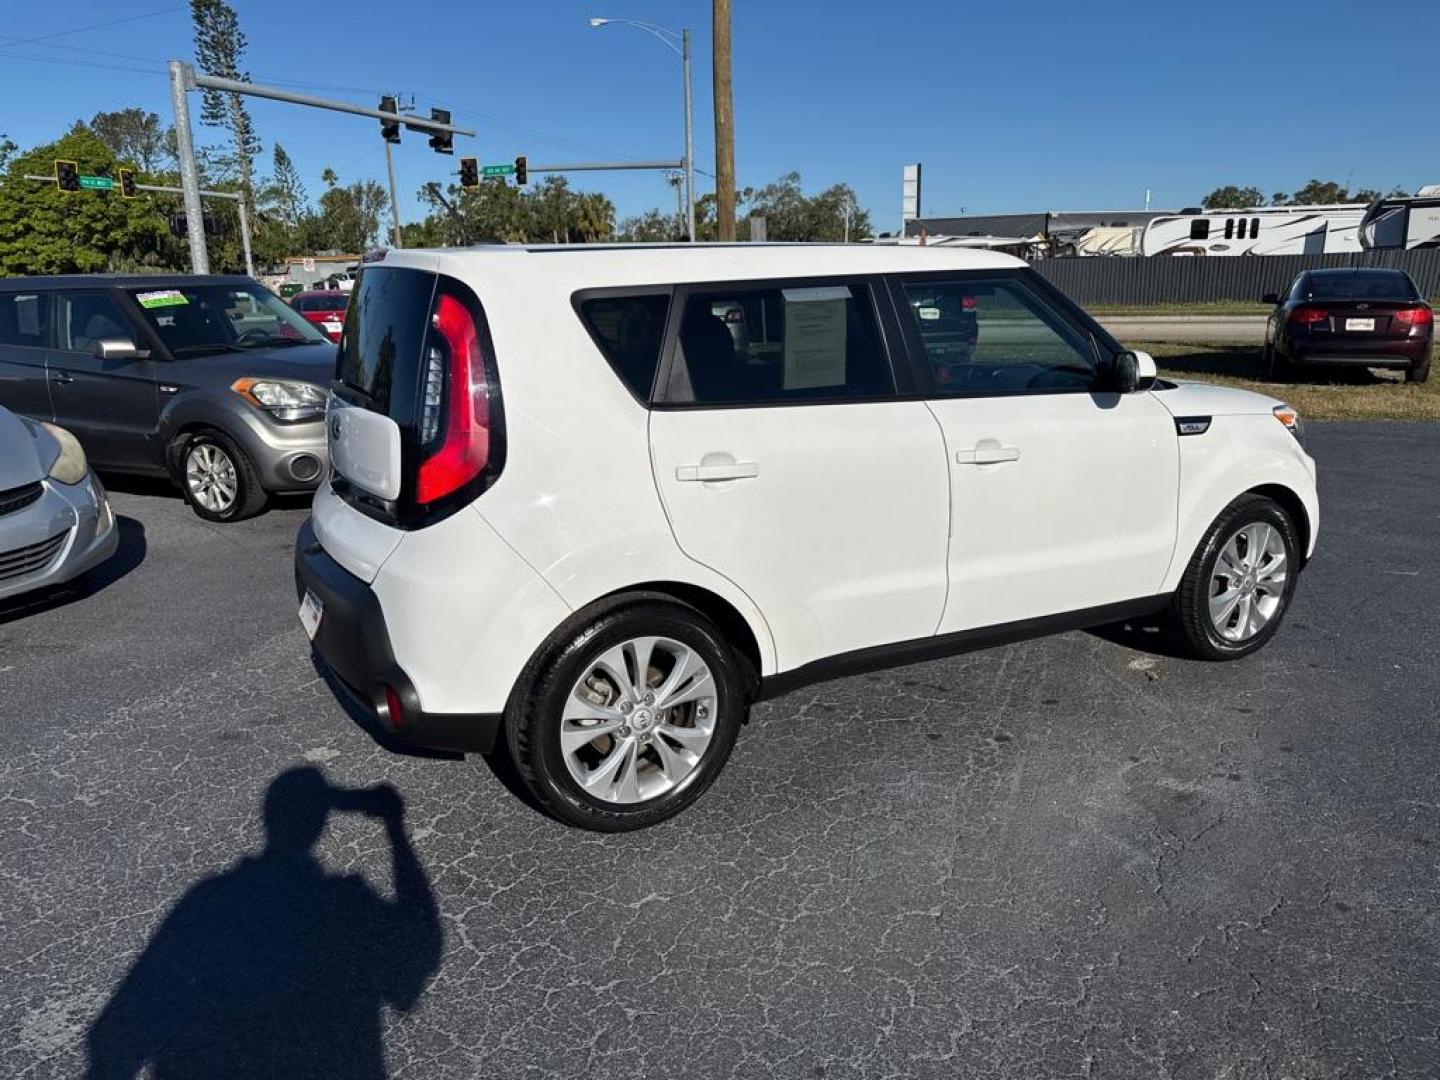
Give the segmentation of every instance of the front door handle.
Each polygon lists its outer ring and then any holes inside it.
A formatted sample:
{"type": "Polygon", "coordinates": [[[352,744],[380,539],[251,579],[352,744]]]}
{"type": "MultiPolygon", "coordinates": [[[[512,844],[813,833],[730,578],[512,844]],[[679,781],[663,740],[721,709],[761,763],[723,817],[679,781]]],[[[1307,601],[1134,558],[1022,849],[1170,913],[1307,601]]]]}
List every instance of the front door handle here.
{"type": "Polygon", "coordinates": [[[724,481],[758,477],[759,469],[758,463],[748,462],[739,463],[684,465],[676,467],[676,480],[682,482],[709,482],[724,481]]]}
{"type": "Polygon", "coordinates": [[[74,381],[74,377],[70,374],[62,370],[51,371],[51,380],[60,384],[68,384],[74,381]]]}
{"type": "Polygon", "coordinates": [[[976,465],[995,464],[1020,460],[1020,451],[1019,447],[993,446],[980,446],[967,450],[957,450],[956,455],[956,464],[972,464],[976,465]]]}

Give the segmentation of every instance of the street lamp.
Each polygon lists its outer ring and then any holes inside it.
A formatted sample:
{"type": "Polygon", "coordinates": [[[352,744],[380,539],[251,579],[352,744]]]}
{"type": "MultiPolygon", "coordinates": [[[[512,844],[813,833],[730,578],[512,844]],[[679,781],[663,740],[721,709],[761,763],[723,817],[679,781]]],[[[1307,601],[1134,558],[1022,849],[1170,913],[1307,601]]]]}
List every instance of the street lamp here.
{"type": "Polygon", "coordinates": [[[628,19],[616,19],[592,16],[588,21],[591,28],[601,28],[609,24],[627,25],[644,31],[655,37],[682,58],[684,86],[685,128],[685,142],[684,163],[686,194],[686,209],[688,232],[691,243],[697,240],[696,232],[693,154],[693,118],[691,77],[690,32],[688,28],[678,32],[649,23],[628,19]]]}

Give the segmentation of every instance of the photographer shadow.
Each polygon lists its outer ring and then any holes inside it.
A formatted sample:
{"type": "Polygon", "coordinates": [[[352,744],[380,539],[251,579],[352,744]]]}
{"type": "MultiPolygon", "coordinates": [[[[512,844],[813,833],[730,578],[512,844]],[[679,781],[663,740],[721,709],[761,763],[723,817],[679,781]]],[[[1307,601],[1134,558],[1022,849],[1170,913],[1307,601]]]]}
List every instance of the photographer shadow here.
{"type": "Polygon", "coordinates": [[[265,849],[194,885],[167,916],[88,1031],[89,1078],[151,1076],[164,1080],[305,1076],[386,1077],[382,1036],[385,1006],[403,1013],[412,1010],[440,962],[443,937],[432,887],[404,831],[402,799],[389,785],[361,791],[336,788],[314,767],[287,770],[270,784],[264,799],[265,849]],[[361,875],[329,873],[313,853],[332,811],[360,813],[384,823],[391,854],[394,898],[384,899],[361,875]]]}

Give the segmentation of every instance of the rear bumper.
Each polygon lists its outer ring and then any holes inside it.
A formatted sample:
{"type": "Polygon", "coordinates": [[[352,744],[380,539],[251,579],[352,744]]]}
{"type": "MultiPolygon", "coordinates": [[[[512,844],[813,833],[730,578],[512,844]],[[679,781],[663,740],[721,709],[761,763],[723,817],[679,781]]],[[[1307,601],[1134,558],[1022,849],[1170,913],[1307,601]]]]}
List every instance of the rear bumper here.
{"type": "Polygon", "coordinates": [[[494,748],[502,722],[501,713],[426,713],[413,683],[395,659],[385,618],[378,597],[367,584],[348,572],[323,550],[308,519],[301,527],[296,543],[295,562],[297,596],[302,599],[308,589],[323,602],[323,615],[312,646],[317,658],[371,710],[394,737],[416,746],[451,751],[488,753],[494,748]],[[384,689],[389,685],[400,698],[405,713],[398,726],[388,717],[384,689]]]}
{"type": "Polygon", "coordinates": [[[1306,339],[1295,338],[1288,343],[1287,354],[1304,363],[1380,367],[1409,367],[1424,360],[1433,345],[1430,338],[1417,338],[1350,340],[1326,340],[1330,336],[1313,335],[1306,339]]]}

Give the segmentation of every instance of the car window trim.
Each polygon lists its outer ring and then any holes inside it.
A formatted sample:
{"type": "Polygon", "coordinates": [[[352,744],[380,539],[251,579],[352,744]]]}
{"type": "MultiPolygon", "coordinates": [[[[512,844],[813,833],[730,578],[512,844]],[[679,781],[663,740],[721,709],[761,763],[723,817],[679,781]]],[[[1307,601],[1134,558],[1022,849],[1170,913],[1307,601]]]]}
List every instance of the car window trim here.
{"type": "Polygon", "coordinates": [[[668,283],[640,286],[590,287],[577,290],[570,297],[572,311],[612,373],[630,397],[644,408],[651,408],[656,395],[664,362],[665,350],[675,310],[675,284],[668,283]],[[666,323],[661,336],[660,350],[647,394],[643,398],[632,389],[616,367],[599,335],[592,329],[582,310],[582,305],[592,299],[619,299],[620,298],[665,296],[667,300],[666,323]]]}
{"type": "Polygon", "coordinates": [[[1072,300],[1035,271],[1026,267],[898,272],[885,275],[897,318],[901,322],[904,340],[919,395],[926,400],[1030,396],[1066,394],[1092,394],[1103,391],[1106,374],[1123,348],[1102,326],[1072,300]],[[903,286],[913,282],[1006,280],[1012,282],[1090,347],[1096,378],[1088,387],[1051,387],[941,392],[935,380],[934,371],[915,320],[901,315],[909,304],[903,286]]]}
{"type": "Polygon", "coordinates": [[[894,320],[887,321],[881,297],[886,291],[882,274],[858,273],[676,282],[671,303],[670,316],[655,385],[652,391],[651,409],[671,411],[712,410],[747,408],[789,408],[834,405],[863,405],[915,399],[913,383],[907,372],[902,380],[903,342],[894,338],[894,320]],[[665,398],[678,351],[679,328],[683,313],[692,293],[732,290],[756,291],[766,289],[804,288],[832,286],[837,284],[863,286],[869,299],[879,335],[883,362],[891,377],[892,391],[885,394],[803,399],[763,399],[718,403],[673,401],[665,398]]]}

